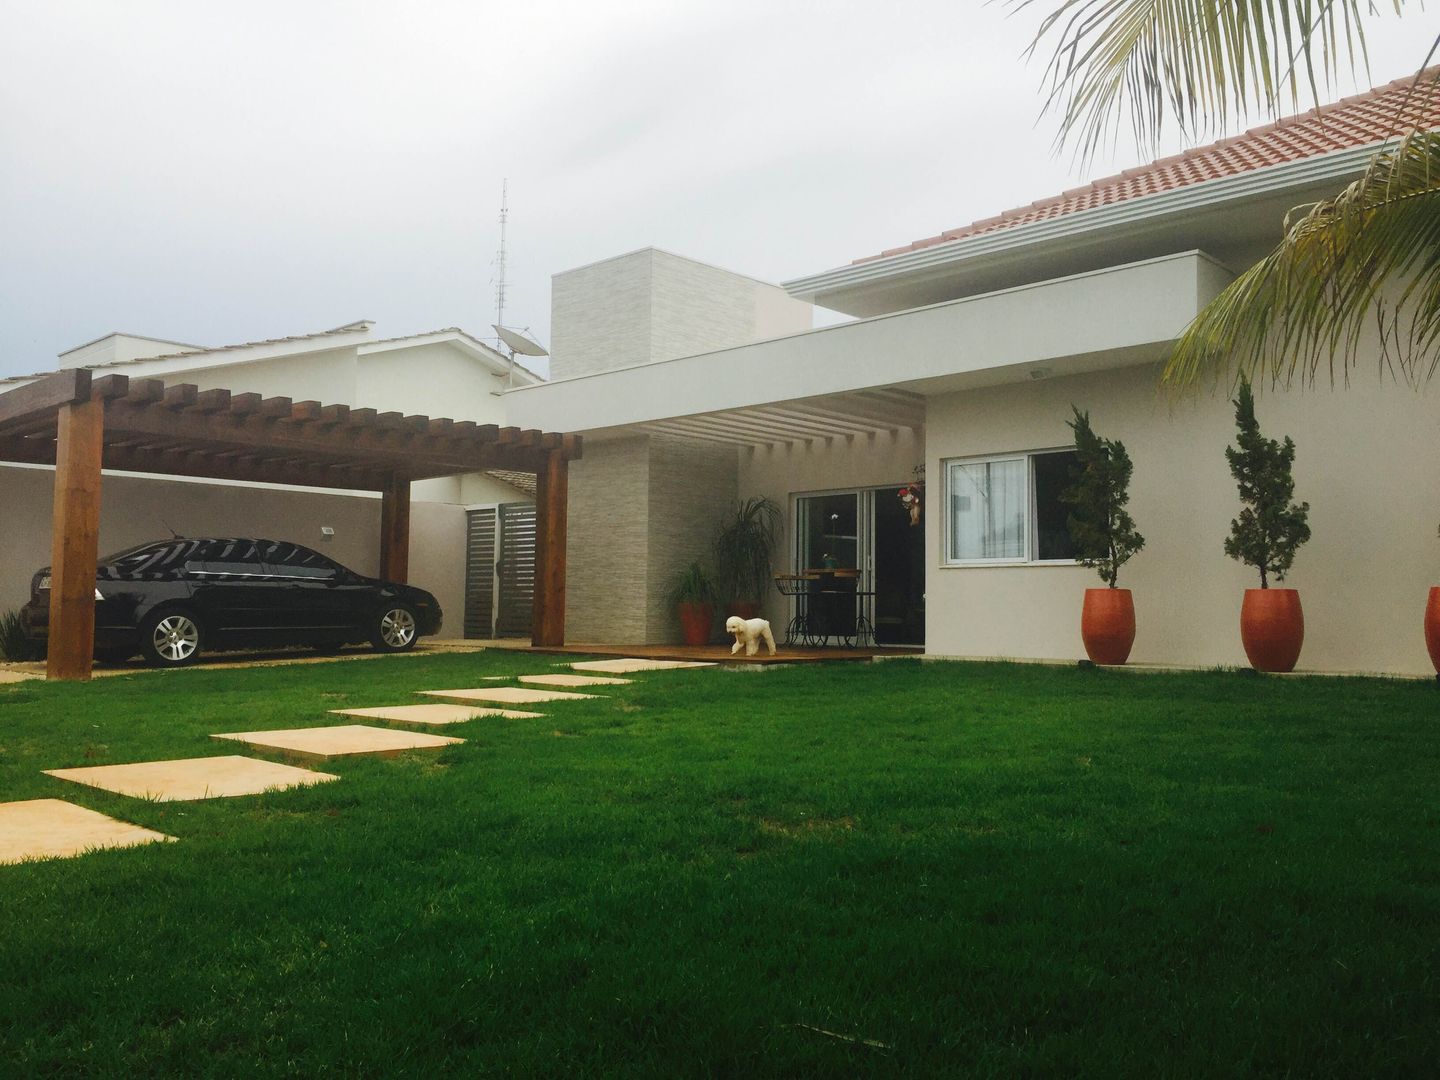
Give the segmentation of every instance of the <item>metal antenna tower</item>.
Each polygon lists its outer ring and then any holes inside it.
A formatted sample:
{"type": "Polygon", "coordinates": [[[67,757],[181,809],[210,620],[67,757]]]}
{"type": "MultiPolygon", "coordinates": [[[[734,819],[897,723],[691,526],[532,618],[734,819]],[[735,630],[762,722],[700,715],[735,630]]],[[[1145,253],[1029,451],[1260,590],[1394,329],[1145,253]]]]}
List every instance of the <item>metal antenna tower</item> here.
{"type": "MultiPolygon", "coordinates": [[[[494,264],[496,269],[495,284],[495,324],[503,327],[507,285],[506,281],[507,259],[508,188],[508,178],[502,180],[502,198],[499,216],[499,246],[494,264]]],[[[502,343],[497,337],[497,347],[502,343]]]]}

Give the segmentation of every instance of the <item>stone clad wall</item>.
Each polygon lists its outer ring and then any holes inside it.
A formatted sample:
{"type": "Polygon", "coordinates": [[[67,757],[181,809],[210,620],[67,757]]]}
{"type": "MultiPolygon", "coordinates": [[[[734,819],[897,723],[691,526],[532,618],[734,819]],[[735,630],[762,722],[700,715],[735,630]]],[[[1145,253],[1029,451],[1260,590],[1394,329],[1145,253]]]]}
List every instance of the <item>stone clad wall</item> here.
{"type": "Polygon", "coordinates": [[[557,274],[552,277],[550,379],[567,379],[649,361],[651,350],[651,261],[647,250],[557,274]]]}
{"type": "Polygon", "coordinates": [[[583,458],[571,464],[569,477],[566,608],[566,638],[568,642],[611,643],[643,643],[646,638],[646,601],[648,582],[649,447],[645,437],[606,441],[587,441],[583,458]]]}
{"type": "Polygon", "coordinates": [[[652,437],[650,444],[648,548],[649,556],[646,643],[672,643],[680,641],[678,618],[669,598],[675,578],[693,559],[712,569],[711,551],[716,524],[737,496],[738,450],[733,446],[671,437],[652,437]]]}
{"type": "Polygon", "coordinates": [[[737,346],[811,329],[813,308],[790,297],[782,288],[653,248],[638,251],[555,275],[552,280],[551,379],[562,380],[737,346]]]}
{"type": "Polygon", "coordinates": [[[674,578],[694,558],[708,563],[716,521],[737,494],[738,451],[731,446],[669,437],[641,436],[625,439],[587,442],[584,457],[571,465],[567,557],[567,641],[571,643],[642,644],[672,643],[680,640],[678,622],[669,598],[674,578]]]}

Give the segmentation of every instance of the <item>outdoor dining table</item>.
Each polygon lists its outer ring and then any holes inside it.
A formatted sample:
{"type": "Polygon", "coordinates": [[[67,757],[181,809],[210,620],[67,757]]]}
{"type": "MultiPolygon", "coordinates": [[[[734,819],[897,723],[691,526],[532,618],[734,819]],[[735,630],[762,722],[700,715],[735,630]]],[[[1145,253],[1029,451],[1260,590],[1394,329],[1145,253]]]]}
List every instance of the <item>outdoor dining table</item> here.
{"type": "Polygon", "coordinates": [[[786,628],[784,643],[791,646],[821,647],[830,646],[832,637],[838,647],[869,647],[875,644],[874,626],[865,613],[865,602],[876,594],[872,591],[859,589],[859,570],[822,568],[803,570],[795,574],[775,575],[777,590],[795,600],[794,612],[786,628]]]}

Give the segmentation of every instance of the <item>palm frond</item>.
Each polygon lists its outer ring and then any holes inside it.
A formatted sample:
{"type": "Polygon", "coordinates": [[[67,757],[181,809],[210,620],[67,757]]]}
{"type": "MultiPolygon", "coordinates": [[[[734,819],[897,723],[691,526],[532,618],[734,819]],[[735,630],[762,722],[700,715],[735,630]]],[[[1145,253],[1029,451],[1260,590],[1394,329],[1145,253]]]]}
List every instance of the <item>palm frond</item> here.
{"type": "MultiPolygon", "coordinates": [[[[1232,119],[1254,110],[1273,115],[1301,104],[1302,79],[1312,101],[1319,102],[1321,86],[1330,87],[1341,71],[1367,67],[1363,21],[1383,3],[1399,13],[1404,0],[1064,0],[1044,19],[1028,51],[1032,54],[1053,40],[1053,52],[1044,73],[1048,109],[1061,112],[1059,144],[1074,143],[1084,163],[1116,135],[1127,116],[1139,146],[1154,149],[1170,117],[1188,141],[1226,129],[1232,119]]],[[[1013,12],[1056,0],[1007,0],[1013,12]]]]}
{"type": "Polygon", "coordinates": [[[1440,131],[1415,131],[1372,160],[1363,176],[1335,197],[1312,206],[1287,224],[1284,239],[1276,249],[1241,275],[1199,314],[1177,343],[1161,380],[1174,391],[1230,376],[1275,385],[1312,381],[1324,370],[1332,380],[1347,380],[1361,353],[1377,347],[1380,369],[1415,387],[1433,377],[1440,366],[1440,131]]]}

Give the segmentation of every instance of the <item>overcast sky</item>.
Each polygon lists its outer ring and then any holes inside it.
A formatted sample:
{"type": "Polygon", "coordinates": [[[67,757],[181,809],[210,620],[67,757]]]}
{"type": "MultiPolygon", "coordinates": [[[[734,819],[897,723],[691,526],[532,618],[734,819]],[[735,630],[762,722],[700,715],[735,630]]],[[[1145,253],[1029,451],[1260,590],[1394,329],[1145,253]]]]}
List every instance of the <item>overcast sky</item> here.
{"type": "MultiPolygon", "coordinates": [[[[549,279],[552,273],[650,244],[776,282],[825,268],[1059,192],[1088,178],[1052,152],[1053,120],[1039,118],[1041,64],[1020,59],[1036,21],[975,0],[561,2],[557,0],[426,2],[0,0],[0,375],[52,368],[56,353],[116,329],[208,345],[310,332],[369,317],[384,337],[452,325],[489,333],[501,178],[510,183],[510,322],[548,342],[549,279]]],[[[1375,18],[1371,73],[1376,83],[1414,72],[1434,19],[1375,18]]],[[[1122,144],[1086,171],[1095,177],[1138,163],[1136,148],[1122,144]]]]}

